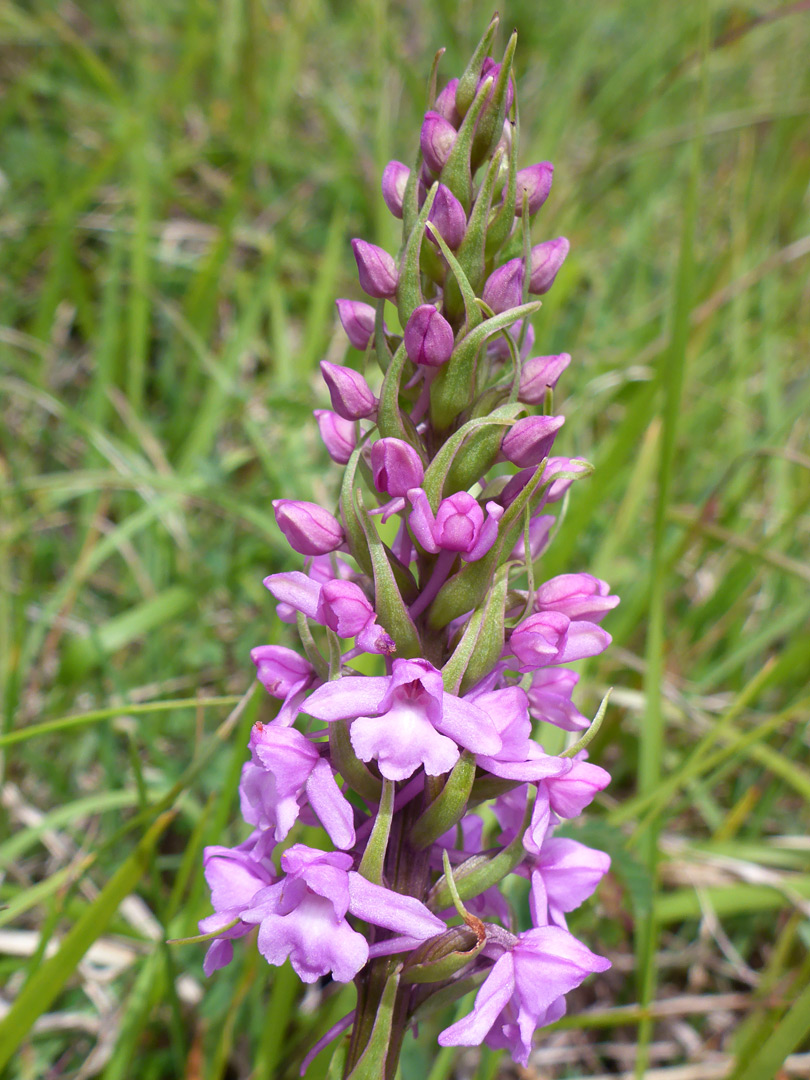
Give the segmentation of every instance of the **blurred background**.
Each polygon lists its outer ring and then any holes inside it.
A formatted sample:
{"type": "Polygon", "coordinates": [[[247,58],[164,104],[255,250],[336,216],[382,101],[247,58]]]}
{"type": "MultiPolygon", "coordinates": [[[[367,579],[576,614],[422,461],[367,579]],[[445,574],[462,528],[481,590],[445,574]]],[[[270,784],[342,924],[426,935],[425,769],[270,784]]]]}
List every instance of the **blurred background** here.
{"type": "MultiPolygon", "coordinates": [[[[238,842],[236,786],[252,721],[272,715],[270,698],[252,692],[251,646],[287,640],[261,578],[297,566],[274,524],[270,500],[280,496],[333,501],[338,475],[321,447],[310,410],[327,404],[316,363],[347,354],[333,299],[361,297],[348,240],[359,235],[396,251],[399,233],[378,192],[385,162],[414,158],[433,52],[443,45],[442,81],[460,72],[492,13],[480,0],[280,4],[263,0],[0,0],[0,678],[3,712],[0,836],[0,1059],[9,1077],[224,1080],[292,1077],[311,1042],[351,1007],[352,987],[302,988],[289,968],[270,969],[250,947],[210,980],[202,978],[203,946],[163,944],[191,933],[209,908],[199,863],[204,844],[238,842]]],[[[623,602],[607,622],[615,646],[586,669],[578,705],[592,715],[608,685],[614,698],[591,755],[613,772],[614,782],[571,834],[611,852],[614,871],[570,926],[615,966],[571,996],[568,1017],[542,1036],[530,1076],[552,1079],[628,1076],[697,1080],[810,1076],[810,757],[807,740],[810,598],[810,318],[810,3],[608,0],[594,4],[515,0],[501,9],[504,29],[516,26],[522,164],[553,160],[556,180],[533,237],[569,236],[572,252],[536,320],[537,352],[573,354],[554,400],[567,417],[558,452],[591,459],[596,475],[573,486],[563,525],[541,568],[544,576],[584,569],[608,580],[623,602]]],[[[447,1015],[426,1021],[403,1055],[402,1079],[515,1075],[495,1053],[436,1049],[447,1015]]],[[[326,1076],[328,1051],[309,1068],[311,1080],[326,1076]]]]}

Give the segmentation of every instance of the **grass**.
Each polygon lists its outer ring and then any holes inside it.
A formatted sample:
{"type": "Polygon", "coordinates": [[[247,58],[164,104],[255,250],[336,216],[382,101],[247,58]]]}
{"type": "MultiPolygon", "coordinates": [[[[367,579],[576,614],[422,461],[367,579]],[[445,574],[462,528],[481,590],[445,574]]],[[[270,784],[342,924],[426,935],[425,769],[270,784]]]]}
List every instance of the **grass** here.
{"type": "MultiPolygon", "coordinates": [[[[409,4],[184,0],[76,4],[5,0],[0,5],[0,122],[3,150],[0,210],[0,688],[3,700],[0,883],[0,1050],[7,1077],[288,1078],[314,1038],[352,1006],[336,993],[316,1013],[287,969],[275,974],[246,949],[226,971],[204,981],[201,946],[160,944],[192,933],[208,909],[199,858],[204,844],[237,840],[235,794],[249,726],[269,705],[250,690],[249,647],[285,638],[260,580],[293,563],[272,522],[272,497],[333,498],[335,488],[309,414],[325,397],[315,377],[318,359],[343,355],[332,299],[359,295],[347,240],[356,234],[395,248],[398,234],[377,193],[386,160],[410,160],[434,49],[445,44],[444,77],[459,70],[491,13],[479,0],[409,4]]],[[[581,706],[594,712],[607,685],[616,689],[592,754],[616,779],[575,833],[611,851],[615,870],[572,928],[615,960],[612,973],[573,996],[568,1017],[539,1041],[535,1068],[550,1080],[614,1075],[751,1080],[810,1074],[810,757],[807,739],[810,502],[808,261],[810,257],[810,26],[806,4],[540,4],[517,0],[501,13],[517,29],[524,162],[554,160],[555,189],[536,226],[537,238],[567,234],[573,252],[535,322],[540,351],[575,357],[561,384],[562,451],[590,458],[597,474],[573,488],[565,519],[541,572],[589,569],[608,579],[623,601],[609,623],[615,647],[588,668],[581,706]]],[[[507,1075],[495,1054],[435,1054],[435,1019],[406,1047],[401,1076],[507,1075]]],[[[329,1052],[318,1056],[307,1076],[325,1077],[329,1052]]]]}

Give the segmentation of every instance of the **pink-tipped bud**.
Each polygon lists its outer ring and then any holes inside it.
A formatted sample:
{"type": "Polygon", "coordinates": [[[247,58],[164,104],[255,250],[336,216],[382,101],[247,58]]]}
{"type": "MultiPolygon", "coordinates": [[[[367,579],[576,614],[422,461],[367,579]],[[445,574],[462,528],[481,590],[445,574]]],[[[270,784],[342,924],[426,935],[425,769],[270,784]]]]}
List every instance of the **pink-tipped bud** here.
{"type": "Polygon", "coordinates": [[[405,192],[410,175],[410,169],[404,164],[396,160],[392,160],[385,167],[382,177],[382,195],[388,209],[398,220],[403,218],[403,203],[405,192]]]}
{"type": "Polygon", "coordinates": [[[337,549],[345,540],[342,527],[336,518],[326,510],[314,503],[284,499],[277,499],[272,502],[277,523],[291,547],[300,554],[308,556],[326,554],[337,549]]]}
{"type": "Polygon", "coordinates": [[[457,137],[457,132],[452,123],[437,112],[429,111],[425,115],[420,134],[420,143],[425,163],[434,173],[440,174],[450,155],[457,137]]]}
{"type": "Polygon", "coordinates": [[[532,248],[531,253],[531,272],[529,290],[532,294],[542,295],[549,291],[569,251],[570,245],[566,238],[562,237],[544,242],[532,248]]]}
{"type": "Polygon", "coordinates": [[[324,625],[334,631],[342,638],[355,637],[375,616],[372,606],[359,586],[351,581],[332,580],[321,587],[316,619],[324,625]]]}
{"type": "Polygon", "coordinates": [[[337,299],[336,304],[341,323],[352,346],[361,351],[365,351],[374,333],[375,327],[375,309],[370,305],[362,302],[345,299],[337,299]]]}
{"type": "MultiPolygon", "coordinates": [[[[478,85],[480,89],[487,78],[491,78],[493,82],[493,88],[488,96],[485,108],[491,103],[494,92],[494,87],[501,71],[502,65],[491,57],[487,57],[483,62],[478,85]]],[[[515,95],[514,79],[510,73],[506,94],[506,113],[508,117],[515,95]]]]}
{"type": "Polygon", "coordinates": [[[524,276],[524,267],[522,259],[516,258],[509,261],[494,271],[487,280],[484,287],[482,298],[496,314],[502,313],[520,305],[522,301],[522,295],[524,276]]]}
{"type": "Polygon", "coordinates": [[[553,389],[562,373],[568,366],[571,360],[570,354],[564,353],[559,355],[541,356],[528,359],[523,366],[521,371],[519,393],[519,400],[528,404],[539,404],[544,400],[547,389],[553,389]]]}
{"type": "Polygon", "coordinates": [[[551,190],[553,174],[553,165],[549,162],[542,162],[520,170],[516,173],[516,213],[518,217],[522,216],[524,193],[528,200],[528,211],[531,216],[538,211],[546,200],[551,190]]]}
{"type": "Polygon", "coordinates": [[[535,595],[535,611],[558,611],[572,619],[597,623],[619,603],[619,596],[611,595],[609,584],[587,573],[560,574],[546,582],[537,589],[535,595]]]}
{"type": "Polygon", "coordinates": [[[555,611],[544,611],[530,616],[514,629],[509,640],[509,647],[519,661],[523,672],[527,672],[551,664],[566,663],[600,654],[610,644],[611,638],[604,630],[589,621],[573,621],[563,614],[555,611]]]}
{"type": "Polygon", "coordinates": [[[404,331],[404,343],[408,356],[413,363],[431,367],[440,367],[450,358],[454,345],[454,337],[451,325],[431,303],[417,306],[409,318],[404,331]]]}
{"type": "Polygon", "coordinates": [[[392,256],[382,248],[360,239],[353,239],[351,243],[358,269],[359,280],[361,287],[366,294],[377,299],[395,299],[398,277],[396,264],[392,256]]]}
{"type": "Polygon", "coordinates": [[[393,437],[379,439],[371,448],[371,465],[374,484],[378,491],[386,493],[393,497],[404,497],[409,489],[419,487],[424,477],[424,467],[418,454],[412,446],[404,441],[393,437]]]}
{"type": "MultiPolygon", "coordinates": [[[[428,219],[436,228],[444,241],[451,250],[457,249],[464,238],[467,225],[467,220],[463,207],[459,201],[445,185],[439,184],[428,219]]],[[[426,230],[427,237],[435,244],[436,242],[430,231],[426,230]]]]}
{"type": "Polygon", "coordinates": [[[282,646],[268,645],[257,647],[251,650],[250,656],[257,669],[257,677],[271,696],[281,699],[305,685],[314,677],[315,671],[306,659],[300,656],[293,650],[282,646]]]}
{"type": "Polygon", "coordinates": [[[460,125],[462,119],[457,109],[455,100],[459,79],[455,78],[450,80],[438,95],[434,104],[434,111],[446,119],[457,129],[460,125]]]}
{"type": "Polygon", "coordinates": [[[563,471],[575,475],[571,477],[552,480],[545,492],[544,503],[552,503],[560,500],[572,485],[576,476],[587,474],[590,470],[588,463],[581,459],[571,459],[560,457],[550,457],[543,472],[544,481],[563,471]]]}
{"type": "Polygon", "coordinates": [[[325,361],[320,364],[322,375],[327,385],[335,412],[344,419],[353,421],[371,416],[376,410],[377,400],[362,375],[351,368],[325,361]]]}
{"type": "Polygon", "coordinates": [[[336,463],[345,465],[349,460],[356,444],[355,428],[354,422],[347,420],[335,413],[328,410],[314,410],[314,415],[318,424],[320,434],[329,455],[336,463]]]}
{"type": "Polygon", "coordinates": [[[526,468],[540,463],[550,452],[556,432],[563,426],[564,416],[530,416],[517,421],[504,437],[501,443],[501,452],[505,458],[521,468],[526,468]]]}

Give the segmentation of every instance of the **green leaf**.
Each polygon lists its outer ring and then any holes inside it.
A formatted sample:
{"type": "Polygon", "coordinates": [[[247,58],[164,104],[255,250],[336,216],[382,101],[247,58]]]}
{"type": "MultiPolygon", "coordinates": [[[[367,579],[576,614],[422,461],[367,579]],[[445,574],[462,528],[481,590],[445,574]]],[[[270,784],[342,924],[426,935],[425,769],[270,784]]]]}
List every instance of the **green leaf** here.
{"type": "Polygon", "coordinates": [[[467,809],[467,803],[475,775],[476,768],[474,755],[465,750],[449,775],[439,795],[430,804],[417,820],[409,836],[410,843],[418,850],[426,848],[461,820],[467,809]]]}
{"type": "Polygon", "coordinates": [[[438,189],[438,183],[434,183],[430,189],[408,237],[400,266],[397,290],[397,307],[401,326],[404,328],[413,311],[424,302],[421,285],[420,258],[426,223],[438,189]]]}
{"type": "Polygon", "coordinates": [[[38,1017],[46,1011],[56,998],[90,947],[105,930],[124,898],[132,892],[147,871],[155,845],[176,814],[171,811],[161,815],[148,830],[134,851],[115,873],[96,899],[86,910],[65,937],[57,952],[36,969],[23,987],[0,1025],[0,1070],[4,1067],[18,1049],[38,1017]]]}
{"type": "Polygon", "coordinates": [[[347,1080],[385,1080],[385,1067],[392,1027],[395,1002],[401,974],[397,971],[388,976],[368,1043],[347,1080]]]}
{"type": "Polygon", "coordinates": [[[359,873],[374,884],[382,885],[383,881],[383,869],[392,822],[395,790],[395,782],[384,778],[382,782],[382,793],[374,824],[358,869],[359,873]]]}
{"type": "Polygon", "coordinates": [[[492,17],[483,35],[475,49],[459,81],[456,92],[456,107],[461,117],[465,116],[475,97],[483,63],[491,48],[499,23],[499,16],[496,12],[492,17]]]}
{"type": "Polygon", "coordinates": [[[807,985],[777,1026],[753,1056],[736,1062],[728,1080],[773,1080],[779,1073],[781,1067],[789,1055],[802,1044],[810,1032],[810,985],[807,985]]]}

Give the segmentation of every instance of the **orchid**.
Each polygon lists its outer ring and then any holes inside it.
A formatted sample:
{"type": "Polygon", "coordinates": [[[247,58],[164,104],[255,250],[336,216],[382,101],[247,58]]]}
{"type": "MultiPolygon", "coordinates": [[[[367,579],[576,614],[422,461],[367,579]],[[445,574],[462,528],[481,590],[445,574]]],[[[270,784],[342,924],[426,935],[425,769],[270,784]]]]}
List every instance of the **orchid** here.
{"type": "Polygon", "coordinates": [[[549,197],[553,167],[546,161],[518,169],[518,126],[512,70],[515,34],[500,61],[489,55],[499,20],[494,17],[467,69],[428,101],[413,167],[392,160],[382,174],[382,198],[404,231],[397,254],[358,238],[351,242],[363,298],[336,301],[348,348],[365,352],[363,371],[330,359],[320,363],[327,403],[314,412],[328,456],[346,469],[336,507],[278,497],[273,504],[279,529],[304,565],[266,578],[280,621],[298,627],[301,649],[261,644],[250,653],[261,684],[280,704],[271,720],[254,724],[240,783],[240,811],[252,834],[235,848],[206,847],[204,861],[214,912],[199,923],[211,943],[204,967],[207,975],[231,961],[235,942],[256,927],[255,946],[270,965],[289,963],[306,984],[325,976],[358,985],[358,1008],[332,1032],[344,1040],[346,1078],[363,1062],[361,1075],[392,1080],[405,1030],[434,994],[463,994],[471,977],[479,989],[472,1011],[440,1033],[441,1046],[488,1044],[527,1064],[535,1031],[563,1015],[566,994],[610,964],[569,933],[566,916],[591,896],[611,863],[608,856],[554,831],[581,813],[609,782],[608,772],[586,759],[590,722],[571,701],[579,676],[567,664],[600,654],[612,640],[601,624],[618,602],[606,583],[583,571],[538,578],[557,520],[551,509],[591,466],[553,453],[565,417],[552,414],[552,391],[572,360],[568,354],[530,356],[536,335],[530,321],[562,267],[570,245],[564,237],[531,244],[529,224],[549,197]],[[511,873],[529,880],[531,927],[522,926],[500,884],[511,873]],[[544,750],[542,724],[583,738],[561,755],[544,750]],[[296,841],[299,823],[323,826],[323,843],[312,847],[296,841]],[[392,1022],[370,1042],[375,1016],[384,1009],[392,1022]]]}

